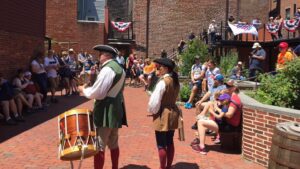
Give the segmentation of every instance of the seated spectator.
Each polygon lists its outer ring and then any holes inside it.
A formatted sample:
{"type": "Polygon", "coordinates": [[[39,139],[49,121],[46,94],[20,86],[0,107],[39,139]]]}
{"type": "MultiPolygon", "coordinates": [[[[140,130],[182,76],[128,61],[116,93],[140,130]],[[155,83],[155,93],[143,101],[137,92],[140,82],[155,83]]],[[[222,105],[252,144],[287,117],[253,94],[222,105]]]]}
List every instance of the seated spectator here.
{"type": "Polygon", "coordinates": [[[198,90],[202,88],[202,80],[204,77],[206,69],[206,67],[200,63],[200,58],[199,56],[195,56],[195,61],[194,59],[195,64],[193,66],[192,64],[191,73],[191,82],[193,86],[192,89],[191,94],[188,101],[185,103],[184,107],[188,109],[192,108],[192,104],[195,96],[197,94],[198,90]]]}
{"type": "Polygon", "coordinates": [[[2,107],[2,111],[5,116],[6,121],[6,124],[11,125],[15,125],[16,123],[16,121],[24,121],[24,119],[21,113],[18,113],[17,107],[14,98],[13,89],[12,87],[6,79],[4,79],[2,74],[0,74],[0,102],[2,107]],[[15,120],[12,119],[10,115],[10,113],[13,113],[14,117],[13,117],[15,120]]]}
{"type": "MultiPolygon", "coordinates": [[[[240,99],[238,95],[239,91],[237,87],[234,86],[232,80],[227,83],[228,88],[228,92],[231,96],[230,102],[228,107],[228,111],[226,113],[221,110],[218,105],[214,105],[214,109],[221,115],[219,115],[215,113],[215,116],[219,117],[223,116],[225,118],[224,119],[221,124],[216,123],[215,121],[207,118],[197,118],[198,128],[199,142],[197,143],[196,144],[194,140],[191,145],[193,150],[205,155],[207,152],[205,148],[205,141],[206,133],[205,133],[207,129],[215,131],[217,134],[219,131],[223,132],[227,132],[234,131],[239,128],[240,128],[241,116],[242,111],[241,113],[242,104],[240,99]]],[[[224,99],[225,102],[228,99],[224,99]]],[[[220,95],[223,97],[225,95],[220,95]]]]}
{"type": "Polygon", "coordinates": [[[243,80],[247,79],[243,76],[243,66],[241,61],[239,61],[237,65],[232,69],[230,79],[237,80],[243,80]]]}
{"type": "Polygon", "coordinates": [[[29,112],[33,111],[32,110],[34,98],[32,95],[27,95],[26,93],[22,92],[24,88],[25,88],[30,84],[24,78],[24,71],[23,69],[19,69],[18,68],[17,73],[16,77],[13,80],[12,84],[14,88],[13,87],[14,93],[14,94],[18,100],[17,99],[17,104],[18,112],[23,112],[23,106],[26,105],[28,109],[29,112]]]}
{"type": "Polygon", "coordinates": [[[207,87],[209,91],[213,86],[214,84],[214,77],[219,74],[221,74],[220,70],[216,65],[216,64],[213,60],[209,60],[207,63],[207,69],[205,73],[205,77],[207,81],[207,87]]]}
{"type": "Polygon", "coordinates": [[[289,48],[288,43],[284,42],[281,42],[278,47],[279,47],[280,54],[279,52],[277,60],[276,69],[277,71],[283,69],[286,62],[292,61],[294,58],[292,53],[290,52],[292,51],[288,51],[289,48]]]}
{"type": "Polygon", "coordinates": [[[39,110],[44,110],[42,103],[43,94],[39,93],[37,88],[33,81],[31,79],[31,74],[32,76],[31,72],[27,71],[24,74],[24,79],[28,84],[24,89],[23,87],[23,91],[27,94],[26,95],[33,99],[31,105],[35,104],[37,105],[33,108],[39,110]]]}
{"type": "Polygon", "coordinates": [[[145,90],[147,90],[149,86],[149,85],[151,82],[151,80],[155,72],[156,68],[155,63],[151,62],[152,61],[148,58],[146,59],[145,60],[145,65],[143,69],[143,74],[140,75],[139,78],[141,81],[142,82],[143,82],[145,86],[145,90]]]}

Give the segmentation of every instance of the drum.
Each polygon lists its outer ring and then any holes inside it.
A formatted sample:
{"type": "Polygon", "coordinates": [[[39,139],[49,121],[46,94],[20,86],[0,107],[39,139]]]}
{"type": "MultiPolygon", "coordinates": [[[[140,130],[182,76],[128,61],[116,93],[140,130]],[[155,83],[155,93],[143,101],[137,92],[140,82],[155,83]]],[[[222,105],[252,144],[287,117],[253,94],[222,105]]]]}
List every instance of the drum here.
{"type": "Polygon", "coordinates": [[[68,160],[70,161],[82,159],[92,156],[98,153],[98,142],[93,120],[92,112],[87,109],[73,109],[58,116],[58,125],[59,143],[59,158],[62,160],[68,160]]]}

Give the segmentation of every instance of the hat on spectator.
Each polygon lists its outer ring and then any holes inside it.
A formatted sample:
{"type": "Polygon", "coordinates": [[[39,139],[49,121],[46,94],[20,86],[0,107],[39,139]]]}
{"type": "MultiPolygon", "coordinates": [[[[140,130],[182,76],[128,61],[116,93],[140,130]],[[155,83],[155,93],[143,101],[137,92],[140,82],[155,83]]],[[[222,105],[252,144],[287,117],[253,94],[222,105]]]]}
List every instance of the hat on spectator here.
{"type": "Polygon", "coordinates": [[[218,74],[214,76],[214,80],[223,81],[224,79],[223,75],[219,74],[218,74]]]}
{"type": "Polygon", "coordinates": [[[97,45],[93,47],[93,49],[98,51],[101,52],[106,52],[111,53],[113,57],[116,57],[118,54],[118,50],[115,48],[111,46],[107,45],[97,45]]]}
{"type": "Polygon", "coordinates": [[[231,98],[231,96],[229,94],[225,93],[226,94],[221,94],[218,98],[218,100],[222,101],[226,100],[230,100],[231,98]]]}
{"type": "Polygon", "coordinates": [[[238,65],[242,65],[242,62],[240,61],[239,60],[238,65]]]}
{"type": "Polygon", "coordinates": [[[235,86],[234,82],[235,81],[231,79],[229,80],[225,83],[225,84],[227,88],[234,87],[235,86]]]}
{"type": "Polygon", "coordinates": [[[261,46],[257,41],[255,44],[254,42],[252,49],[254,49],[258,47],[261,48],[261,46]]]}
{"type": "Polygon", "coordinates": [[[160,64],[169,68],[172,70],[175,68],[175,64],[171,59],[167,58],[158,58],[160,59],[155,59],[153,62],[160,64]]]}
{"type": "Polygon", "coordinates": [[[279,44],[279,48],[284,49],[288,48],[288,43],[284,42],[282,42],[279,44]]]}
{"type": "Polygon", "coordinates": [[[217,21],[213,19],[212,22],[216,22],[217,21]]]}
{"type": "Polygon", "coordinates": [[[200,57],[201,56],[197,55],[193,58],[198,59],[200,59],[200,57]]]}
{"type": "Polygon", "coordinates": [[[74,50],[75,49],[71,48],[67,51],[72,52],[74,52],[74,50]]]}
{"type": "Polygon", "coordinates": [[[24,76],[31,76],[32,75],[30,71],[26,71],[24,74],[24,76]]]}

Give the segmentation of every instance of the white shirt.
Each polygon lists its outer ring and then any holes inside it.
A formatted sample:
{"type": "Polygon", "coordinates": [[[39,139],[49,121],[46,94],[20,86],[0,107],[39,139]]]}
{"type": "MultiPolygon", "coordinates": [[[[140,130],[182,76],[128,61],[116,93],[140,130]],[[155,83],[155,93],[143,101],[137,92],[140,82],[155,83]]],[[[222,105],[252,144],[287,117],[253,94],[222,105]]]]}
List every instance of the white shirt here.
{"type": "Polygon", "coordinates": [[[116,58],[117,62],[121,65],[124,65],[125,64],[125,60],[123,56],[117,56],[116,58]]]}
{"type": "MultiPolygon", "coordinates": [[[[152,114],[157,114],[159,110],[161,105],[161,101],[164,93],[166,89],[166,85],[164,80],[160,80],[157,84],[154,91],[153,92],[148,103],[148,112],[152,114]]],[[[168,74],[165,74],[164,77],[164,78],[171,75],[168,74]]]]}
{"type": "Polygon", "coordinates": [[[214,76],[218,74],[221,74],[220,69],[216,67],[212,70],[208,69],[207,70],[205,76],[207,80],[207,85],[209,90],[211,89],[214,83],[214,76]]]}
{"type": "Polygon", "coordinates": [[[191,69],[192,74],[193,72],[194,79],[198,79],[200,76],[202,71],[205,71],[206,69],[205,65],[201,65],[200,63],[198,64],[194,64],[191,69]]]}
{"type": "MultiPolygon", "coordinates": [[[[58,66],[59,64],[58,60],[54,57],[48,58],[50,57],[45,57],[44,62],[44,63],[46,67],[49,66],[54,66],[52,65],[58,66]]],[[[49,77],[56,78],[57,76],[57,72],[56,68],[51,68],[47,69],[47,76],[49,77]]]]}
{"type": "Polygon", "coordinates": [[[34,59],[31,63],[32,66],[37,68],[35,72],[34,73],[38,74],[45,73],[46,72],[44,68],[44,65],[39,63],[35,60],[34,59]]]}
{"type": "MultiPolygon", "coordinates": [[[[116,73],[109,67],[103,67],[97,77],[97,79],[93,86],[91,87],[85,88],[83,91],[83,93],[87,98],[92,99],[103,100],[107,95],[107,94],[113,83],[114,77],[115,79],[116,73]]],[[[102,64],[104,65],[111,60],[109,60],[102,64]]]]}

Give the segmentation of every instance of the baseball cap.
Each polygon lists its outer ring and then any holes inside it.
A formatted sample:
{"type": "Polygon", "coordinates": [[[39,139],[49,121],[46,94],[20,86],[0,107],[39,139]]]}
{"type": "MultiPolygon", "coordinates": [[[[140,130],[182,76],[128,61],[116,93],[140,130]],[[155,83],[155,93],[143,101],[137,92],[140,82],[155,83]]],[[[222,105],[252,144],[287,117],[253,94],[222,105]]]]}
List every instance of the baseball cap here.
{"type": "Polygon", "coordinates": [[[219,74],[218,74],[214,76],[214,80],[223,81],[224,79],[223,75],[219,74]]]}
{"type": "Polygon", "coordinates": [[[226,94],[221,94],[218,98],[218,100],[222,101],[225,100],[230,100],[231,96],[230,95],[225,93],[226,94]]]}

